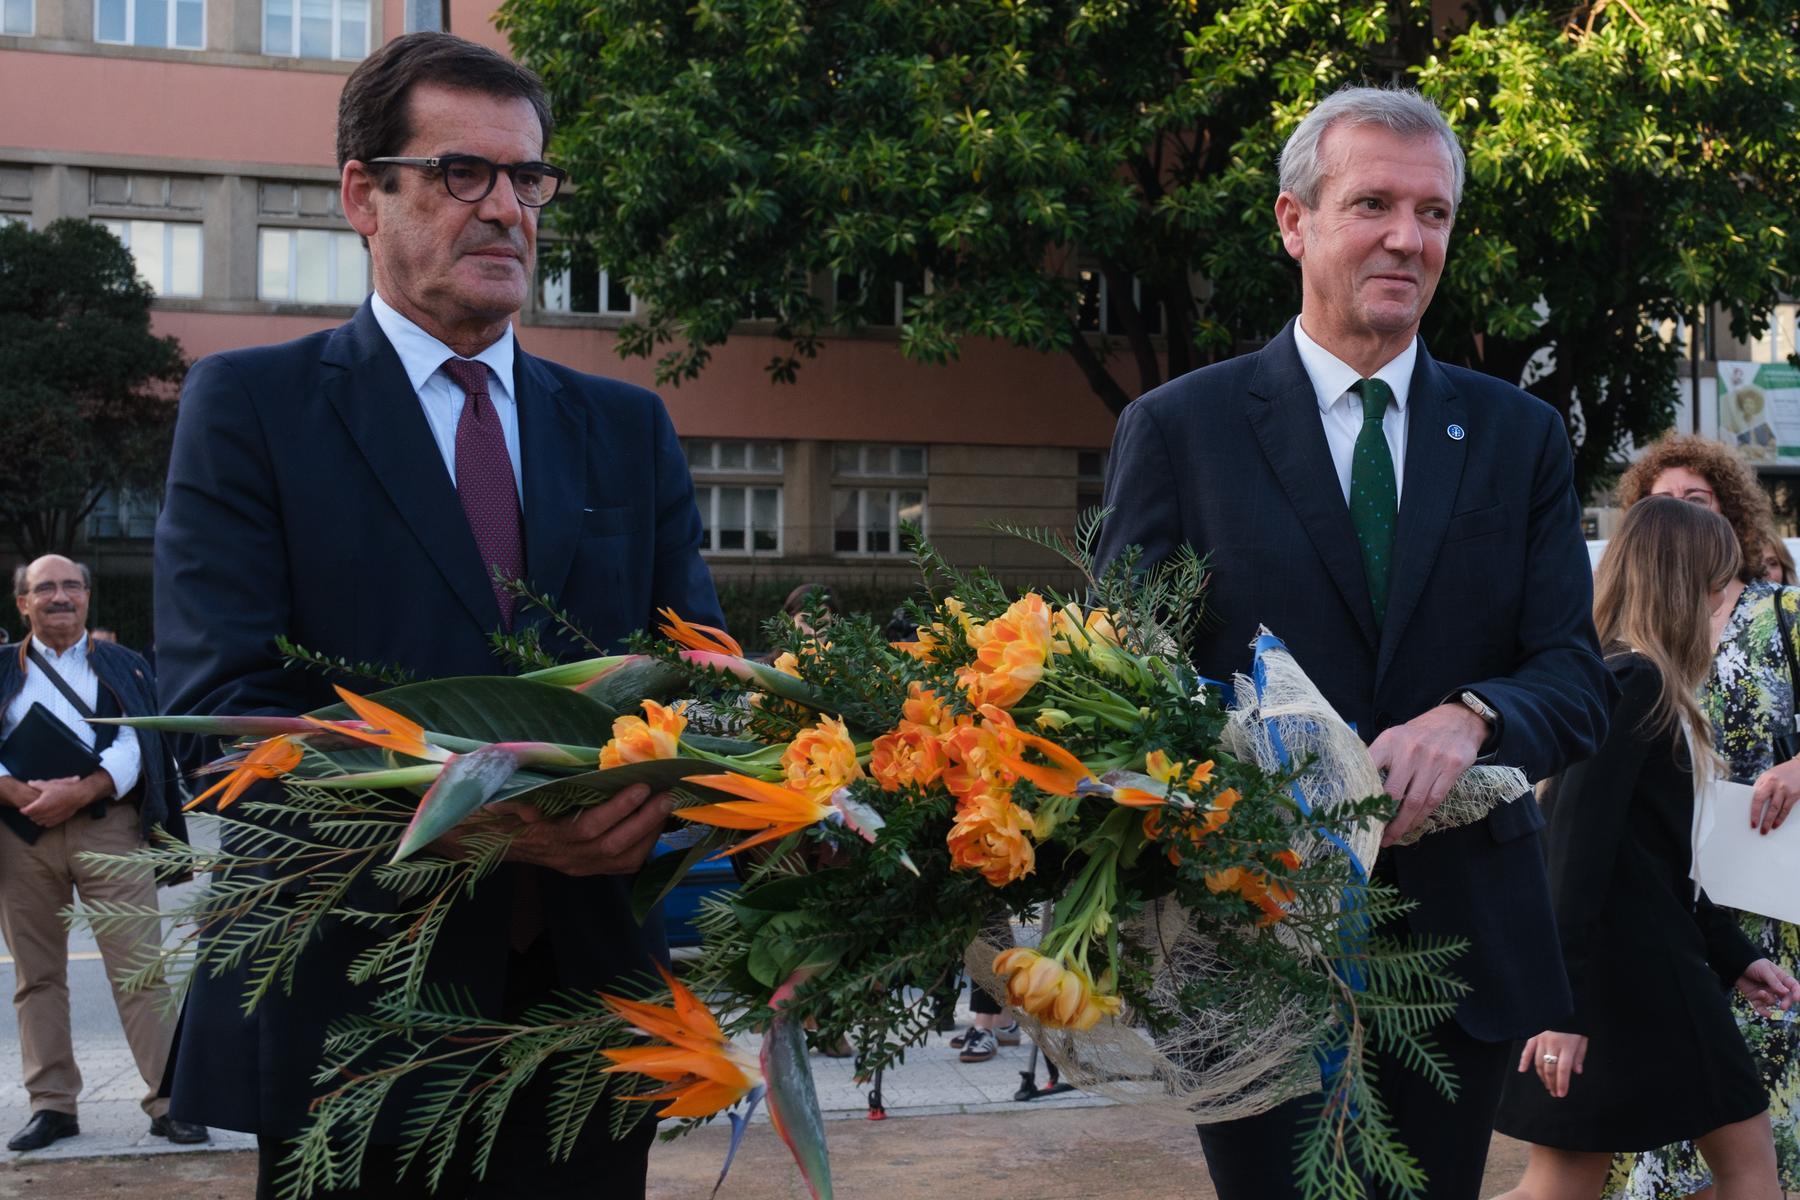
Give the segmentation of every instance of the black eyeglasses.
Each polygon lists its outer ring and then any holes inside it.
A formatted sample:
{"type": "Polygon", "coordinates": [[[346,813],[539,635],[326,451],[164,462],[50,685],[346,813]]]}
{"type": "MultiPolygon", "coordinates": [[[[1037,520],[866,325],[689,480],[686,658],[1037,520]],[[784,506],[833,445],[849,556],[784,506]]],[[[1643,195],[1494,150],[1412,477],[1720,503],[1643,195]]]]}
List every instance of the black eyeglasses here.
{"type": "Polygon", "coordinates": [[[54,596],[59,588],[71,596],[85,593],[88,589],[87,583],[79,578],[59,581],[43,581],[29,589],[31,595],[41,599],[46,599],[54,596]]]}
{"type": "Polygon", "coordinates": [[[380,157],[367,160],[370,164],[388,164],[412,166],[439,171],[449,194],[465,203],[478,203],[487,197],[493,189],[499,172],[503,171],[510,177],[514,192],[520,204],[530,207],[542,207],[554,198],[568,172],[543,162],[497,163],[479,156],[458,154],[433,157],[380,157]]]}

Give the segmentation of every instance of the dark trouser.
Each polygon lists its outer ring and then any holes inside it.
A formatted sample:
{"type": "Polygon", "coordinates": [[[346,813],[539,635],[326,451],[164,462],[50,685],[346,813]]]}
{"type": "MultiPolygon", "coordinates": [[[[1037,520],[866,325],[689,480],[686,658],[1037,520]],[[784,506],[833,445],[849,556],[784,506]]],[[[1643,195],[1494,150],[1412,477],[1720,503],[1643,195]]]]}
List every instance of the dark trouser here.
{"type": "MultiPolygon", "coordinates": [[[[1455,1102],[1445,1099],[1432,1083],[1383,1051],[1375,1055],[1378,1088],[1388,1107],[1400,1140],[1420,1163],[1427,1175],[1426,1200],[1477,1200],[1502,1087],[1511,1055],[1511,1044],[1476,1041],[1451,1021],[1434,1030],[1437,1048],[1448,1058],[1459,1087],[1455,1102]]],[[[1317,1095],[1299,1098],[1259,1116],[1199,1128],[1208,1171],[1221,1200],[1300,1200],[1292,1177],[1297,1148],[1321,1101],[1317,1095]]],[[[1365,1179],[1370,1200],[1387,1200],[1389,1193],[1373,1180],[1365,1179]]]]}
{"type": "Polygon", "coordinates": [[[970,1002],[971,1010],[976,1014],[997,1015],[1003,1011],[1003,1005],[995,998],[978,984],[971,981],[971,995],[970,1002]]]}
{"type": "MultiPolygon", "coordinates": [[[[307,1200],[515,1200],[585,1200],[604,1193],[608,1200],[643,1200],[649,1151],[656,1132],[655,1104],[636,1104],[643,1117],[619,1142],[610,1138],[611,1111],[605,1099],[593,1109],[567,1160],[550,1161],[547,1111],[554,1089],[554,1073],[542,1068],[512,1098],[483,1177],[477,1180],[473,1171],[474,1131],[466,1126],[438,1189],[426,1187],[426,1151],[414,1159],[403,1179],[398,1177],[399,1148],[391,1145],[369,1145],[357,1187],[309,1192],[307,1200]]],[[[549,997],[556,989],[554,964],[546,937],[509,961],[506,1016],[516,1019],[526,1008],[549,997]]],[[[256,1200],[278,1200],[286,1173],[282,1168],[291,1148],[287,1142],[260,1138],[256,1200]]]]}

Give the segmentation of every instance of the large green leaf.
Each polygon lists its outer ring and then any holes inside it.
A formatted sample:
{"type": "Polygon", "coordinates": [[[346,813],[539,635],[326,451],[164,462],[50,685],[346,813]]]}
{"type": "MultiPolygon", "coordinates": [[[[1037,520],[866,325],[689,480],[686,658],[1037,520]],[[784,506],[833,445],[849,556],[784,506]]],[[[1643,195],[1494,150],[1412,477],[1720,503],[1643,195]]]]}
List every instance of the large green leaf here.
{"type": "MultiPolygon", "coordinates": [[[[431,680],[371,694],[367,697],[398,712],[432,731],[466,738],[478,743],[535,741],[586,747],[601,747],[611,738],[611,724],[618,712],[601,701],[564,688],[520,678],[496,676],[476,676],[431,680]]],[[[316,711],[313,716],[333,720],[353,719],[354,715],[346,705],[340,704],[316,711]]]]}
{"type": "Polygon", "coordinates": [[[772,1124],[793,1155],[802,1177],[815,1200],[830,1200],[833,1194],[823,1121],[807,1055],[801,1017],[784,1004],[807,973],[802,970],[782,984],[770,1002],[777,1015],[765,1035],[761,1055],[772,1124]]]}
{"type": "Polygon", "coordinates": [[[617,665],[580,687],[580,693],[621,713],[639,713],[644,698],[663,702],[682,695],[689,690],[689,675],[674,666],[642,655],[634,655],[621,660],[617,665]]]}
{"type": "Polygon", "coordinates": [[[693,844],[685,849],[662,854],[654,858],[638,873],[633,883],[631,902],[634,918],[641,924],[653,908],[662,902],[701,861],[727,846],[734,831],[709,826],[693,844]]]}

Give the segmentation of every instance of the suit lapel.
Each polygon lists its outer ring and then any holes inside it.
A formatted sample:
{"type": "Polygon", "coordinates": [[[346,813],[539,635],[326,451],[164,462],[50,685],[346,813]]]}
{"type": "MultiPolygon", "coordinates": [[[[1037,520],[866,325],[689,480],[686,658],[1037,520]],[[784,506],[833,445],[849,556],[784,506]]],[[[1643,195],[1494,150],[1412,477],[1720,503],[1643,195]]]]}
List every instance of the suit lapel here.
{"type": "Polygon", "coordinates": [[[366,302],[353,319],[330,337],[321,361],[344,369],[326,381],[325,394],[396,509],[477,626],[484,632],[500,628],[499,608],[482,570],[479,551],[417,397],[399,360],[366,302]]]}
{"type": "Polygon", "coordinates": [[[1467,438],[1450,436],[1451,426],[1467,430],[1466,410],[1443,371],[1421,345],[1409,391],[1407,446],[1402,499],[1395,530],[1395,554],[1375,679],[1378,688],[1422,594],[1436,560],[1458,492],[1466,458],[1467,438]]]}
{"type": "Polygon", "coordinates": [[[563,590],[580,534],[585,484],[587,436],[585,412],[568,402],[557,379],[540,360],[515,349],[515,394],[519,405],[521,460],[524,490],[526,573],[535,592],[555,596],[563,590]]]}
{"type": "Polygon", "coordinates": [[[1249,419],[1264,455],[1347,606],[1351,609],[1371,649],[1377,645],[1371,600],[1356,537],[1341,491],[1318,409],[1316,392],[1297,353],[1291,324],[1258,353],[1258,364],[1250,383],[1249,419]]]}

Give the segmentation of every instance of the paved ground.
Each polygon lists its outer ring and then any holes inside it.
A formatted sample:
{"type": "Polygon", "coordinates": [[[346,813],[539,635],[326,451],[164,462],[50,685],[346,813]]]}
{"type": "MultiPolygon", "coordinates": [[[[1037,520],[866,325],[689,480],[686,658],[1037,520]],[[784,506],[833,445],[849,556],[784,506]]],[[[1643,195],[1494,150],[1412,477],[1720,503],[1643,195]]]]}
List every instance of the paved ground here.
{"type": "MultiPolygon", "coordinates": [[[[1126,1108],[1021,1108],[1015,1110],[923,1117],[895,1117],[878,1124],[859,1119],[834,1122],[829,1133],[836,1193],[851,1200],[943,1200],[973,1196],[986,1200],[1091,1200],[1101,1196],[1134,1200],[1213,1200],[1196,1137],[1158,1125],[1147,1125],[1126,1108]]],[[[46,1163],[18,1162],[0,1168],[0,1200],[100,1200],[127,1196],[134,1200],[240,1200],[253,1194],[254,1157],[246,1152],[46,1163]]],[[[650,1175],[649,1200],[699,1200],[709,1194],[724,1154],[725,1130],[710,1128],[654,1150],[650,1175]]],[[[806,1200],[806,1191],[779,1140],[765,1127],[749,1135],[719,1200],[806,1200]]],[[[1496,1197],[1516,1181],[1523,1166],[1523,1146],[1497,1138],[1482,1197],[1496,1197]]]]}

